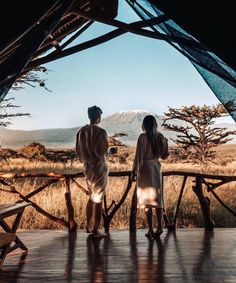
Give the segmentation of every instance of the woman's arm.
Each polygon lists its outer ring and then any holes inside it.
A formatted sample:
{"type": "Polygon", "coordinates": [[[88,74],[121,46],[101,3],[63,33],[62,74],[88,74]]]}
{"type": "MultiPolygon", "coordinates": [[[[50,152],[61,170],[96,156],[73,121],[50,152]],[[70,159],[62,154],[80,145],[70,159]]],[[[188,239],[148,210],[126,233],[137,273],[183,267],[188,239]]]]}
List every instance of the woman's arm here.
{"type": "Polygon", "coordinates": [[[144,148],[145,144],[144,143],[144,138],[143,134],[141,134],[138,139],[136,149],[135,157],[133,165],[133,167],[132,171],[136,174],[137,174],[142,166],[143,162],[144,148]]]}
{"type": "Polygon", "coordinates": [[[160,152],[160,156],[162,159],[166,159],[169,155],[168,148],[168,139],[165,137],[159,132],[159,140],[158,144],[159,142],[160,152]]]}

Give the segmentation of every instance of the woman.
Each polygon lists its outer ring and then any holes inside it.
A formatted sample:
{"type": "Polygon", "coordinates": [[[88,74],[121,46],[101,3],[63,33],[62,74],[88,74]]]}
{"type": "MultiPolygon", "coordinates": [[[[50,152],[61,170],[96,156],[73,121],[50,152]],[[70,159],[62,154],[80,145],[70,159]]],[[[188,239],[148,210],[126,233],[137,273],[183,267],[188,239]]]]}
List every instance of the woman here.
{"type": "Polygon", "coordinates": [[[142,126],[143,132],[139,137],[137,143],[134,165],[133,166],[133,175],[136,176],[137,174],[137,190],[138,208],[144,208],[147,219],[149,230],[145,235],[149,238],[155,238],[160,236],[163,231],[162,227],[163,211],[162,186],[161,163],[160,165],[159,158],[165,159],[168,155],[168,145],[167,140],[157,129],[157,123],[155,119],[152,115],[149,115],[144,118],[142,126]],[[152,225],[152,208],[155,208],[156,212],[157,220],[157,229],[155,233],[152,225]]]}

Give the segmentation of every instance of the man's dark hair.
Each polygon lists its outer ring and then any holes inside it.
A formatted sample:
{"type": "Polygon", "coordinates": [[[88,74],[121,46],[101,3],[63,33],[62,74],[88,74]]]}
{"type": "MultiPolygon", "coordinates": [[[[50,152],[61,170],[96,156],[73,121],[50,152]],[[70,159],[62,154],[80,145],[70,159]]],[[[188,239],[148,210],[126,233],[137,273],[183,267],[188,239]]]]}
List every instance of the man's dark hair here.
{"type": "Polygon", "coordinates": [[[88,110],[88,116],[89,118],[92,122],[99,118],[103,112],[102,112],[101,108],[100,108],[95,105],[96,106],[89,107],[88,110]]]}

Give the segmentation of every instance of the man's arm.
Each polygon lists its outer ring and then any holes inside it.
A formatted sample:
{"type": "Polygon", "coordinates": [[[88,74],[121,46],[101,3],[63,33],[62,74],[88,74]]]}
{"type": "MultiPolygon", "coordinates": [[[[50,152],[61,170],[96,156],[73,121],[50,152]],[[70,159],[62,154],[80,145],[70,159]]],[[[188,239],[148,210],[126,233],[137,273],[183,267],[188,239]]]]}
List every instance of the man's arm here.
{"type": "Polygon", "coordinates": [[[98,138],[96,142],[96,146],[95,153],[98,158],[100,158],[108,155],[108,136],[105,130],[103,129],[102,128],[98,134],[98,138]]]}
{"type": "Polygon", "coordinates": [[[103,153],[103,154],[107,156],[108,154],[109,143],[108,142],[108,136],[106,131],[104,129],[103,138],[102,147],[101,149],[103,153]]]}

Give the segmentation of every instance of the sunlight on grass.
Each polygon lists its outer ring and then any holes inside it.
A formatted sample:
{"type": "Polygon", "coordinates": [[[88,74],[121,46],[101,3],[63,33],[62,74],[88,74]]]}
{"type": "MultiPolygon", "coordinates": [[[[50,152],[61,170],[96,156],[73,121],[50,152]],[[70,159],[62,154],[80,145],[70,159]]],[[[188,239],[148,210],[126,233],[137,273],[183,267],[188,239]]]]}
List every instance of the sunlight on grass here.
{"type": "MultiPolygon", "coordinates": [[[[35,161],[31,161],[21,158],[11,160],[10,164],[2,164],[1,172],[25,172],[23,171],[43,173],[50,172],[73,173],[81,172],[83,169],[82,165],[77,161],[65,163],[54,163],[35,161]]],[[[204,225],[200,206],[196,197],[192,190],[193,182],[193,178],[188,178],[181,205],[177,222],[178,227],[203,227],[204,225]]],[[[61,182],[52,185],[31,199],[38,204],[44,209],[55,216],[67,218],[67,213],[64,196],[65,192],[65,185],[61,182]]],[[[37,212],[32,207],[28,207],[25,211],[21,224],[21,228],[32,229],[56,229],[63,228],[58,224],[53,222],[37,212]]],[[[174,210],[178,197],[182,182],[182,177],[174,176],[164,177],[164,194],[166,210],[170,218],[173,216],[174,210]]],[[[211,211],[212,217],[217,227],[236,227],[235,217],[227,211],[215,200],[213,196],[204,190],[205,195],[211,199],[211,211]]],[[[231,157],[231,162],[225,165],[222,165],[223,154],[222,153],[222,147],[216,159],[218,164],[213,164],[208,166],[205,173],[232,175],[236,174],[236,161],[235,146],[233,152],[231,145],[228,151],[224,153],[227,158],[231,157]]],[[[75,216],[79,228],[84,228],[85,224],[85,208],[88,197],[75,186],[71,183],[72,200],[75,210],[75,216]]],[[[113,219],[111,224],[111,228],[128,228],[131,202],[134,184],[125,202],[113,219]]],[[[107,197],[108,205],[113,200],[118,201],[127,183],[127,177],[116,178],[110,176],[107,191],[107,197]]],[[[216,189],[218,194],[226,204],[236,211],[236,198],[235,194],[236,186],[236,182],[233,182],[216,189]]],[[[38,187],[43,180],[39,178],[26,178],[12,182],[20,192],[24,195],[38,187]]],[[[163,162],[162,171],[172,170],[175,171],[179,170],[183,171],[201,172],[201,170],[197,165],[177,163],[173,164],[167,162],[163,162]]],[[[125,163],[121,164],[117,162],[109,163],[110,171],[132,170],[133,149],[129,149],[130,153],[125,163]]],[[[1,192],[1,203],[13,202],[17,200],[17,195],[1,192]]],[[[140,209],[137,216],[137,227],[142,228],[146,227],[146,221],[144,216],[144,212],[140,209]]],[[[85,179],[78,179],[79,183],[84,187],[86,187],[85,179]]]]}

